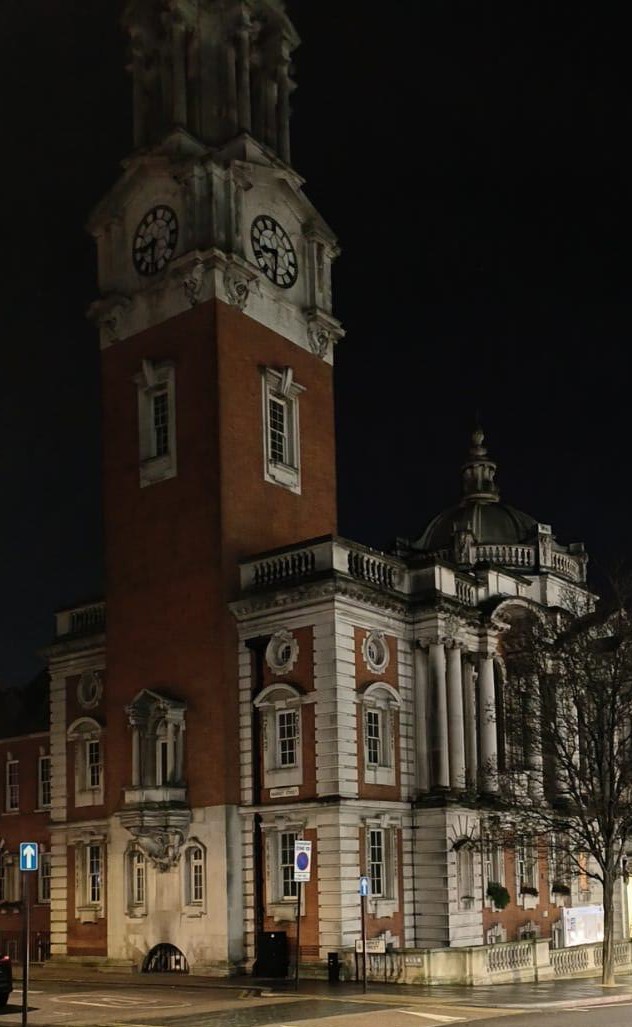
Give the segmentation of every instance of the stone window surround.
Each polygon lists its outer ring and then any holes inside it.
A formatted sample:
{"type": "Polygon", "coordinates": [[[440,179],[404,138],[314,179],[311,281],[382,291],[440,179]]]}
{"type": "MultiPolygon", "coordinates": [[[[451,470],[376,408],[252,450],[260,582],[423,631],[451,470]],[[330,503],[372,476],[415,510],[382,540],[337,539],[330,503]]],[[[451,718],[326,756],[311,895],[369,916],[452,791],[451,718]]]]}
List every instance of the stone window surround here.
{"type": "Polygon", "coordinates": [[[315,701],[315,694],[304,695],[294,686],[284,682],[278,682],[264,688],[254,701],[254,706],[260,711],[264,770],[264,788],[299,786],[303,784],[303,761],[302,744],[303,730],[301,709],[304,704],[315,701]],[[297,711],[297,731],[296,762],[293,766],[281,767],[278,762],[277,713],[291,710],[297,711]]]}
{"type": "Polygon", "coordinates": [[[134,842],[130,842],[124,854],[124,869],[126,893],[126,915],[132,919],[147,916],[147,859],[141,848],[134,842]],[[136,886],[134,879],[136,869],[135,865],[139,856],[142,858],[144,871],[144,895],[142,901],[138,901],[135,894],[136,886]]]}
{"type": "Polygon", "coordinates": [[[191,918],[198,918],[207,914],[207,897],[208,893],[207,880],[207,848],[197,837],[192,836],[187,841],[183,849],[181,858],[182,874],[182,905],[184,916],[191,918]],[[195,850],[200,850],[202,854],[202,886],[203,894],[201,900],[193,900],[193,869],[194,865],[192,857],[195,850]]]}
{"type": "Polygon", "coordinates": [[[139,476],[141,488],[177,476],[175,365],[171,360],[158,363],[143,358],[141,371],[133,378],[137,387],[139,439],[139,476]],[[167,392],[168,443],[167,452],[157,456],[155,449],[155,435],[153,417],[153,400],[156,395],[167,392]]]}
{"type": "Polygon", "coordinates": [[[67,738],[69,742],[74,742],[74,772],[75,788],[74,803],[76,807],[102,804],[104,800],[104,773],[103,760],[102,729],[101,725],[91,717],[81,716],[70,725],[67,732],[67,738]],[[101,761],[99,785],[95,787],[91,786],[88,780],[89,771],[87,749],[90,742],[98,742],[100,746],[100,753],[101,761]]]}
{"type": "Polygon", "coordinates": [[[270,367],[261,367],[264,468],[264,480],[279,485],[296,494],[301,494],[300,430],[299,417],[299,396],[306,389],[294,381],[292,368],[286,367],[279,371],[270,367]],[[288,450],[288,463],[275,462],[272,458],[271,447],[270,399],[276,399],[283,403],[286,413],[286,431],[288,450]]]}
{"type": "MultiPolygon", "coordinates": [[[[297,898],[283,898],[282,893],[280,844],[282,833],[293,833],[297,839],[305,836],[306,820],[293,819],[291,815],[275,814],[274,819],[262,821],[261,828],[264,837],[266,913],[276,922],[296,922],[297,898]]],[[[305,916],[305,887],[301,891],[301,916],[305,916]]]]}
{"type": "Polygon", "coordinates": [[[368,900],[369,911],[377,918],[386,917],[392,917],[399,909],[400,904],[399,893],[399,861],[397,845],[398,839],[398,831],[401,825],[397,820],[388,814],[384,814],[380,816],[366,816],[361,819],[361,824],[365,832],[365,865],[367,874],[369,873],[370,857],[370,837],[371,831],[380,830],[383,834],[384,846],[386,894],[374,898],[369,895],[368,900]]]}
{"type": "Polygon", "coordinates": [[[106,896],[105,892],[107,877],[106,857],[107,847],[107,829],[96,827],[82,829],[77,834],[70,837],[69,842],[74,848],[75,858],[75,917],[82,923],[95,923],[106,916],[106,896]],[[90,868],[88,864],[89,850],[93,846],[99,849],[100,859],[101,888],[99,902],[90,901],[89,880],[90,868]]]}
{"type": "Polygon", "coordinates": [[[395,717],[401,708],[401,698],[396,689],[384,682],[374,682],[366,687],[358,696],[362,711],[362,735],[364,774],[365,784],[394,786],[396,782],[396,762],[397,756],[395,752],[396,730],[395,717]],[[377,711],[380,715],[381,749],[381,761],[379,767],[368,763],[367,740],[367,715],[368,711],[377,711]]]}

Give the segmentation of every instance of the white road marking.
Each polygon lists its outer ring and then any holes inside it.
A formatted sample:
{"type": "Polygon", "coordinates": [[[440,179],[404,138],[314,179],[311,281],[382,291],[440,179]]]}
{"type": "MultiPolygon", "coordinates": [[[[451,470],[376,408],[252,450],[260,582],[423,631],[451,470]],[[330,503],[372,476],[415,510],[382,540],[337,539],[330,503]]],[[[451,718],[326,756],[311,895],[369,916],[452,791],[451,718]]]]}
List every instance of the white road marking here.
{"type": "Polygon", "coordinates": [[[442,1015],[435,1013],[425,1013],[403,1009],[398,1009],[397,1012],[422,1018],[428,1019],[432,1019],[447,1023],[460,1022],[465,1022],[465,1018],[452,1016],[442,1015]]]}
{"type": "Polygon", "coordinates": [[[94,1007],[117,1008],[123,1008],[153,1005],[158,1005],[162,1008],[183,1008],[193,1003],[184,1001],[166,1002],[161,998],[113,995],[86,995],[82,993],[74,993],[70,995],[55,996],[51,997],[52,1002],[94,1007]]]}

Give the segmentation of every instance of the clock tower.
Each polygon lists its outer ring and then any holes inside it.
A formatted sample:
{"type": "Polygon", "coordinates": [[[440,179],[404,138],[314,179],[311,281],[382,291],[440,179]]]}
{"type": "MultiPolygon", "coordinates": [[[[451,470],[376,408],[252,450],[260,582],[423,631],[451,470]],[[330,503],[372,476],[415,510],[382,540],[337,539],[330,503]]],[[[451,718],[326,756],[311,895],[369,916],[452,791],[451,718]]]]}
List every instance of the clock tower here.
{"type": "Polygon", "coordinates": [[[103,460],[107,627],[106,640],[104,820],[107,824],[107,956],[136,962],[153,946],[172,943],[200,968],[225,971],[242,961],[243,897],[239,770],[238,659],[236,627],[228,605],[238,594],[238,565],[246,556],[336,532],[332,372],[334,345],[343,332],[332,313],[330,264],[338,252],[334,235],[303,193],[303,181],[290,162],[291,54],[300,42],[280,0],[129,0],[122,19],[131,44],[135,144],[118,181],[93,212],[89,226],[98,246],[99,297],[91,308],[102,350],[103,460]],[[147,871],[142,910],[127,901],[138,858],[147,871]]]}

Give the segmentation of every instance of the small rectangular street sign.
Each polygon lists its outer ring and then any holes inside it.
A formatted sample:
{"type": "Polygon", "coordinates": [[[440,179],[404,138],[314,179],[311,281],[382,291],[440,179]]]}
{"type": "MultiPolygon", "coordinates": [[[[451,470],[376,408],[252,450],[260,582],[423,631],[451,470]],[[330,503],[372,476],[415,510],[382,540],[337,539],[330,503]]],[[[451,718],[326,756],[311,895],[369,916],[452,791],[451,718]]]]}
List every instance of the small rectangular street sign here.
{"type": "MultiPolygon", "coordinates": [[[[386,953],[386,943],[384,938],[374,938],[366,940],[366,951],[367,955],[377,955],[386,953]]],[[[355,943],[356,954],[362,954],[363,950],[363,943],[361,939],[357,939],[355,943]]]]}
{"type": "Polygon", "coordinates": [[[295,839],[294,864],[294,882],[310,882],[311,864],[312,841],[295,839]]]}
{"type": "Polygon", "coordinates": [[[19,863],[20,871],[38,871],[38,843],[32,842],[21,842],[19,850],[19,863]]]}

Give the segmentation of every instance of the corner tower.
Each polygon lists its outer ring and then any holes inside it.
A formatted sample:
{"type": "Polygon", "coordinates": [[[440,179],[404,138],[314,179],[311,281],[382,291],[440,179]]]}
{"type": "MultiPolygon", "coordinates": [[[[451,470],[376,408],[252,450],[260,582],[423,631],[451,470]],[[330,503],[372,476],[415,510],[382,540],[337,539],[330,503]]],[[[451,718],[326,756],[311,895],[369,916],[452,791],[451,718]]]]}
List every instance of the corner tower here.
{"type": "Polygon", "coordinates": [[[122,19],[131,42],[135,147],[116,185],[94,210],[89,227],[97,242],[100,296],[91,309],[101,335],[103,396],[103,474],[107,616],[105,718],[107,724],[104,811],[108,824],[107,956],[140,963],[155,944],[175,944],[196,967],[225,968],[240,964],[242,949],[242,886],[240,870],[238,676],[236,630],[226,604],[238,594],[238,562],[250,554],[336,531],[332,369],[334,344],[343,333],[331,310],[330,269],[337,250],[333,234],[302,192],[303,181],[291,165],[289,140],[290,58],[299,41],[280,0],[131,0],[122,19]],[[130,906],[129,869],[138,856],[148,874],[141,921],[130,906]]]}

